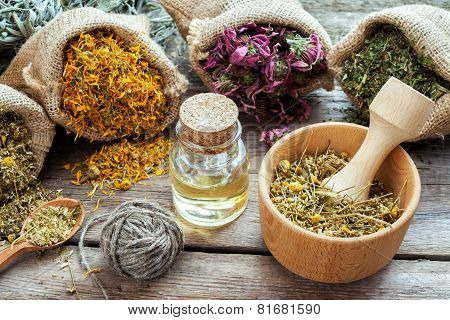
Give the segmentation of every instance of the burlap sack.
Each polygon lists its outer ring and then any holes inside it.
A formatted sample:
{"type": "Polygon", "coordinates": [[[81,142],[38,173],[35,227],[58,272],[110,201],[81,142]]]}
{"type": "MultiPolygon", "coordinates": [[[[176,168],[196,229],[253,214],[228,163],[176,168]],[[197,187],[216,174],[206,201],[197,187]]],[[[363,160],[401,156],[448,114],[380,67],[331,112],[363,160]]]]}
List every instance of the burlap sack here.
{"type": "Polygon", "coordinates": [[[6,85],[0,84],[0,113],[7,112],[13,112],[20,116],[24,120],[26,127],[30,130],[32,139],[32,150],[36,157],[37,163],[37,170],[36,174],[38,174],[42,168],[46,156],[52,144],[55,133],[55,124],[50,120],[42,107],[24,94],[6,85]]]}
{"type": "MultiPolygon", "coordinates": [[[[450,12],[435,7],[424,5],[408,5],[389,9],[371,14],[362,20],[353,30],[334,46],[328,58],[330,67],[340,83],[342,78],[342,66],[345,61],[354,52],[361,49],[364,39],[372,33],[375,28],[381,25],[392,25],[400,29],[418,54],[427,56],[432,59],[434,71],[446,80],[450,82],[450,12]]],[[[435,108],[417,140],[442,137],[450,132],[450,94],[444,94],[436,103],[435,108]]],[[[356,104],[354,97],[347,93],[350,99],[356,104]]]]}
{"type": "MultiPolygon", "coordinates": [[[[18,89],[26,92],[44,106],[50,118],[59,124],[74,132],[72,127],[66,125],[69,117],[60,109],[61,102],[62,84],[61,80],[64,67],[64,56],[63,51],[68,41],[82,32],[89,32],[96,29],[108,29],[132,44],[139,43],[151,65],[158,69],[163,78],[165,92],[171,112],[163,121],[162,128],[172,123],[178,114],[180,103],[180,95],[186,90],[187,82],[174,65],[167,57],[159,45],[149,38],[150,27],[148,18],[144,15],[133,16],[129,15],[109,14],[93,8],[81,8],[66,12],[46,25],[43,29],[32,36],[21,48],[4,74],[0,77],[0,81],[18,89]]],[[[92,140],[111,140],[117,137],[104,137],[92,130],[86,129],[83,136],[92,140]]],[[[156,127],[154,132],[148,132],[149,137],[160,131],[156,127]]]]}
{"type": "MultiPolygon", "coordinates": [[[[221,35],[226,27],[238,27],[246,23],[253,21],[258,24],[270,24],[290,27],[297,30],[304,35],[317,34],[322,42],[327,54],[331,49],[331,41],[327,33],[317,20],[304,10],[298,0],[226,0],[222,1],[206,0],[161,0],[161,3],[173,18],[181,34],[187,39],[189,46],[189,54],[191,64],[207,87],[210,89],[211,77],[201,68],[200,61],[206,58],[210,49],[216,44],[217,37],[221,35]]],[[[334,81],[331,72],[326,72],[310,81],[307,87],[303,88],[299,93],[304,94],[321,87],[332,90],[334,81]]]]}

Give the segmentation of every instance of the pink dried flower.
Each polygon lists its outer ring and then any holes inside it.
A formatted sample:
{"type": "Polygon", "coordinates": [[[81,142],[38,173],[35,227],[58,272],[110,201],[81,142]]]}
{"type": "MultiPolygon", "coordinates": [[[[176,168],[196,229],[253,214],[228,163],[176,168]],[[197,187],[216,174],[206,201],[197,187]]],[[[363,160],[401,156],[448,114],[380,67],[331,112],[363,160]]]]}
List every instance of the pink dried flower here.
{"type": "Polygon", "coordinates": [[[262,132],[259,141],[264,142],[270,147],[277,141],[280,139],[289,132],[289,128],[286,126],[282,128],[280,128],[267,130],[262,132]]]}
{"type": "Polygon", "coordinates": [[[258,25],[252,22],[235,29],[227,27],[217,41],[216,46],[210,50],[208,58],[202,64],[203,69],[209,72],[213,81],[211,85],[214,92],[224,94],[230,97],[240,106],[242,111],[254,115],[259,122],[262,118],[278,117],[281,122],[290,122],[296,118],[301,121],[306,120],[310,113],[310,107],[305,100],[299,99],[299,91],[308,84],[309,80],[327,68],[322,44],[317,34],[312,34],[308,37],[302,37],[296,30],[283,27],[266,25],[258,25]]]}

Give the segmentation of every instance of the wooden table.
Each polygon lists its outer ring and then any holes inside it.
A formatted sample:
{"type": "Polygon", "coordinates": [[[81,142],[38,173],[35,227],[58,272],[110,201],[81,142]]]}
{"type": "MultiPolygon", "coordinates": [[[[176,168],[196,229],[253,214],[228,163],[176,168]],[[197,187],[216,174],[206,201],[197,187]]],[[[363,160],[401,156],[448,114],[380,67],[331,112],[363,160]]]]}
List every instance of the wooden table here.
{"type": "MultiPolygon", "coordinates": [[[[187,299],[191,298],[236,299],[344,299],[450,298],[450,203],[449,196],[450,174],[450,142],[440,140],[429,141],[405,146],[417,165],[422,179],[422,192],[421,201],[410,228],[398,253],[390,264],[372,277],[354,283],[338,285],[322,284],[306,280],[287,271],[271,256],[263,242],[260,231],[257,197],[257,174],[262,158],[268,149],[257,140],[262,128],[253,122],[243,118],[245,140],[251,156],[251,193],[250,202],[244,214],[232,224],[222,229],[209,231],[192,227],[180,221],[185,232],[186,240],[185,250],[170,271],[159,279],[146,284],[139,284],[116,275],[105,263],[99,247],[99,227],[93,228],[87,235],[89,259],[92,266],[99,266],[104,268],[98,276],[110,297],[116,299],[187,299]]],[[[65,135],[63,130],[59,130],[42,175],[45,186],[63,190],[66,196],[82,199],[88,213],[87,218],[108,212],[125,200],[146,198],[156,200],[165,206],[173,209],[169,176],[153,177],[126,192],[118,193],[112,198],[102,197],[98,212],[92,213],[96,200],[87,199],[88,186],[76,187],[70,183],[71,177],[68,171],[63,168],[66,163],[82,160],[100,145],[83,141],[73,142],[73,137],[65,135]]],[[[0,273],[0,299],[76,299],[75,295],[66,292],[70,281],[69,271],[56,262],[59,252],[55,251],[38,256],[32,253],[26,254],[0,273]]],[[[409,0],[401,1],[354,1],[350,0],[328,1],[303,0],[304,7],[323,24],[335,43],[359,20],[370,12],[403,3],[415,3],[409,0]]],[[[308,96],[314,111],[309,122],[302,124],[292,124],[292,128],[323,121],[338,120],[343,116],[335,109],[351,105],[339,86],[332,92],[318,90],[308,96]]],[[[103,297],[90,277],[85,277],[79,264],[78,235],[64,247],[73,251],[72,267],[78,289],[83,299],[99,299],[103,297]]],[[[174,46],[181,39],[172,39],[168,52],[191,82],[187,97],[205,90],[199,79],[190,69],[185,54],[180,56],[174,46]]],[[[428,0],[423,2],[439,6],[449,5],[445,0],[428,0]]]]}

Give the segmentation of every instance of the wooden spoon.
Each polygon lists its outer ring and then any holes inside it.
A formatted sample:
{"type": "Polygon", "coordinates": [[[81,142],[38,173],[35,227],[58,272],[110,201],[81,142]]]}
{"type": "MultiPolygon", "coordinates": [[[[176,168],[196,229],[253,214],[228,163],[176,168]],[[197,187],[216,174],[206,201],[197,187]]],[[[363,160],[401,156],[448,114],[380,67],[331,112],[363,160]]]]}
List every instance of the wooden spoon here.
{"type": "Polygon", "coordinates": [[[369,130],[365,139],[357,153],[345,167],[326,181],[325,186],[329,188],[343,196],[348,196],[357,201],[368,199],[371,184],[380,166],[391,151],[402,142],[418,137],[433,109],[434,102],[394,77],[391,77],[383,86],[374,99],[370,106],[370,123],[369,130]]]}
{"type": "Polygon", "coordinates": [[[66,239],[53,245],[49,246],[42,247],[34,245],[25,240],[13,245],[9,248],[5,249],[0,252],[0,269],[5,266],[16,258],[23,253],[33,251],[40,251],[45,250],[52,249],[61,245],[72,237],[80,228],[84,220],[85,214],[83,207],[80,201],[72,199],[64,198],[60,198],[48,202],[42,205],[37,209],[31,213],[29,217],[25,220],[21,230],[21,236],[23,236],[25,232],[26,226],[30,219],[36,215],[42,208],[50,206],[59,207],[67,207],[71,209],[78,207],[80,208],[80,212],[76,224],[73,226],[71,231],[66,239]]]}

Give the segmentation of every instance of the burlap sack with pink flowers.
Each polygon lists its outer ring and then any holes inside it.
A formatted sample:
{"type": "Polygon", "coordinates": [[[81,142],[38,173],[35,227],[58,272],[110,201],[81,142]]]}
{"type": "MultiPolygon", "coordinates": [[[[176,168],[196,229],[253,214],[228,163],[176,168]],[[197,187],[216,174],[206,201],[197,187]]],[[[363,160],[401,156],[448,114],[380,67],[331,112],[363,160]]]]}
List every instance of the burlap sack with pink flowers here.
{"type": "Polygon", "coordinates": [[[24,94],[6,85],[0,84],[0,114],[4,112],[10,112],[14,113],[22,118],[26,126],[31,133],[31,147],[36,159],[36,174],[38,174],[42,168],[47,154],[52,144],[55,133],[55,124],[50,120],[42,107],[34,101],[24,94]]]}
{"type": "MultiPolygon", "coordinates": [[[[446,81],[450,81],[450,12],[443,9],[425,5],[409,5],[384,10],[369,15],[360,22],[353,30],[334,46],[328,58],[330,67],[338,80],[342,80],[342,66],[352,53],[357,52],[362,47],[364,39],[372,33],[374,29],[381,25],[392,25],[398,28],[409,41],[412,47],[420,56],[424,55],[431,58],[433,62],[433,70],[446,81]]],[[[435,108],[417,140],[442,137],[450,133],[450,92],[442,96],[436,101],[435,108]]],[[[356,104],[354,97],[347,93],[350,99],[356,104]]]]}
{"type": "MultiPolygon", "coordinates": [[[[67,124],[69,119],[61,107],[62,81],[64,66],[64,50],[69,40],[84,32],[88,32],[98,29],[107,29],[116,34],[126,41],[132,44],[139,44],[150,63],[152,67],[158,69],[163,78],[164,92],[167,98],[171,113],[164,118],[160,127],[151,132],[146,132],[149,136],[153,135],[170,124],[177,117],[180,104],[181,94],[186,90],[187,81],[178,71],[176,67],[168,58],[159,45],[149,38],[150,22],[144,14],[135,16],[120,14],[111,14],[92,8],[79,8],[81,9],[70,10],[53,20],[31,37],[21,48],[8,68],[0,78],[0,82],[4,83],[27,93],[44,107],[51,119],[75,133],[74,128],[67,124]]],[[[90,140],[111,140],[118,137],[110,136],[104,137],[100,133],[87,128],[82,135],[90,140]]]]}
{"type": "MultiPolygon", "coordinates": [[[[180,32],[188,40],[190,60],[191,64],[207,87],[211,89],[212,80],[207,72],[202,69],[200,62],[206,58],[210,49],[214,46],[218,38],[227,27],[236,28],[250,22],[258,24],[269,24],[290,27],[298,31],[306,37],[315,32],[319,37],[327,54],[331,49],[331,41],[327,33],[317,20],[304,10],[298,0],[225,0],[221,1],[201,0],[161,0],[161,3],[173,18],[180,32]]],[[[332,91],[334,81],[331,72],[325,72],[310,80],[309,84],[300,90],[299,94],[305,94],[322,87],[332,91]]]]}

